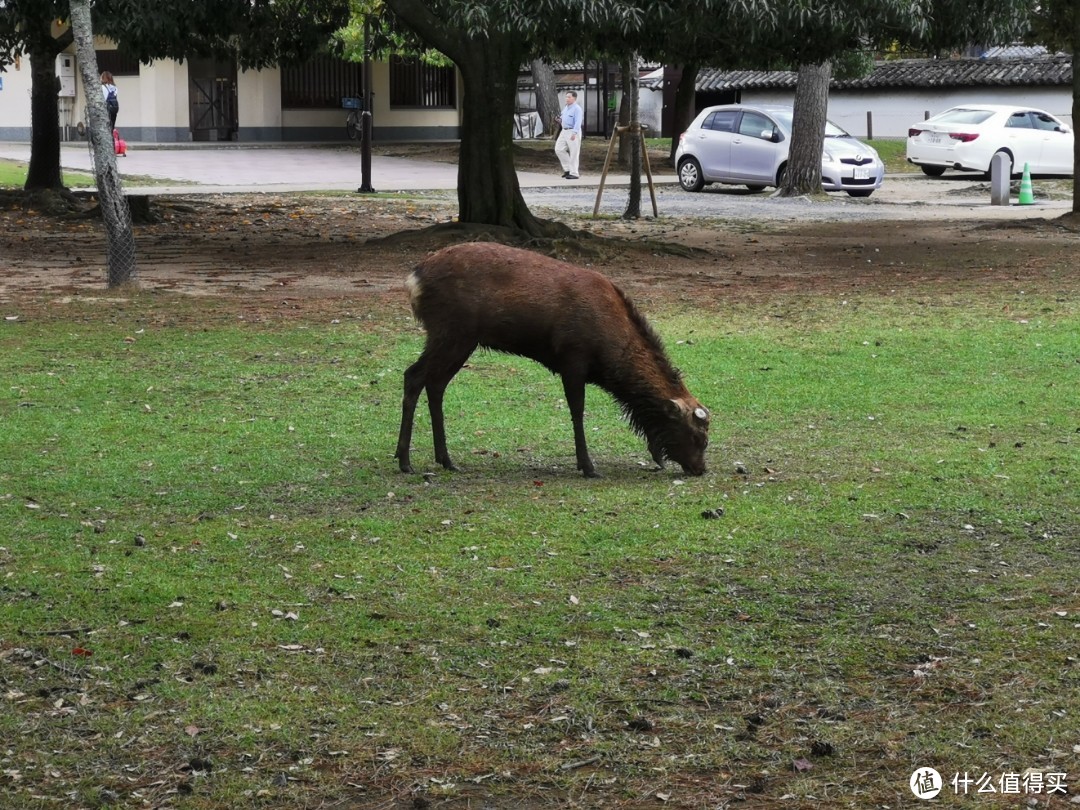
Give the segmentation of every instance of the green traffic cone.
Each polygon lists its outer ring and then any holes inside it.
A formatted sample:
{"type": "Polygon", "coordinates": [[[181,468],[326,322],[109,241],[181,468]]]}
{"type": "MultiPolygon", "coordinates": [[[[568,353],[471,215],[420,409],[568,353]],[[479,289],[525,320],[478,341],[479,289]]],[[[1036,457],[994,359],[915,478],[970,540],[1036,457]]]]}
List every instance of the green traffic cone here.
{"type": "Polygon", "coordinates": [[[1020,187],[1018,201],[1020,205],[1029,205],[1035,202],[1033,193],[1032,182],[1030,173],[1029,164],[1025,161],[1020,187]]]}

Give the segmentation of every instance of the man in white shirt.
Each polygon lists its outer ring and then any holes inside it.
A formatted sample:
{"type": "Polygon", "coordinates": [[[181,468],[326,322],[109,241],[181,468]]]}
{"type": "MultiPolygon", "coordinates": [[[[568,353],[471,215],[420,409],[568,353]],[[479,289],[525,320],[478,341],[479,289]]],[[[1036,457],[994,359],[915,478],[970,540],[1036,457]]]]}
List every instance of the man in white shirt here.
{"type": "Polygon", "coordinates": [[[556,120],[561,127],[561,131],[556,142],[555,151],[562,165],[564,178],[574,180],[579,179],[579,163],[583,118],[583,110],[577,102],[577,93],[573,91],[568,91],[565,98],[566,104],[561,114],[556,120]]]}

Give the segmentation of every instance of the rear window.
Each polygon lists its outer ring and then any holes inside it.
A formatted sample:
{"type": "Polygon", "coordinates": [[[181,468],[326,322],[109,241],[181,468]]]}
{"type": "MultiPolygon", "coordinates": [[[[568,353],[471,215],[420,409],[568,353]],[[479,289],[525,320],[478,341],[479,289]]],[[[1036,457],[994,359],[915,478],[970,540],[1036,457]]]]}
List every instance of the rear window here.
{"type": "Polygon", "coordinates": [[[707,116],[701,124],[701,129],[718,131],[733,132],[735,128],[735,121],[738,115],[738,111],[715,111],[707,116]]]}
{"type": "Polygon", "coordinates": [[[980,109],[954,108],[938,115],[929,120],[935,123],[966,124],[979,124],[990,118],[994,113],[993,111],[980,109]]]}

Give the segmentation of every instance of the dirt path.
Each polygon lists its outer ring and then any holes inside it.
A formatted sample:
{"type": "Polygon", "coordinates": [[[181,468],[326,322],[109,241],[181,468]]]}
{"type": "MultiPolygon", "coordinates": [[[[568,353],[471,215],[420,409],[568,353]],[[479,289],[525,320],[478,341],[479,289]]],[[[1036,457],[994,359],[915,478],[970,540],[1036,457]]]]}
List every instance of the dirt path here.
{"type": "MultiPolygon", "coordinates": [[[[559,217],[573,227],[613,239],[556,245],[551,251],[568,260],[591,264],[608,273],[639,297],[693,300],[699,305],[752,295],[801,292],[816,294],[946,285],[953,287],[999,282],[1054,285],[1070,296],[1076,292],[1077,227],[1058,216],[1035,216],[1005,221],[975,217],[965,208],[916,220],[898,219],[816,221],[788,220],[753,221],[684,216],[635,221],[567,216],[559,217]],[[657,247],[662,244],[678,246],[683,255],[657,247]]],[[[140,282],[145,289],[204,296],[238,297],[271,305],[286,299],[328,300],[399,294],[402,277],[419,258],[446,242],[424,235],[387,245],[378,238],[452,220],[457,209],[453,199],[421,201],[318,196],[290,197],[256,195],[158,199],[154,205],[162,221],[137,228],[140,282]]],[[[103,237],[97,220],[42,217],[10,203],[0,213],[0,301],[5,307],[21,300],[104,294],[103,237]]]]}

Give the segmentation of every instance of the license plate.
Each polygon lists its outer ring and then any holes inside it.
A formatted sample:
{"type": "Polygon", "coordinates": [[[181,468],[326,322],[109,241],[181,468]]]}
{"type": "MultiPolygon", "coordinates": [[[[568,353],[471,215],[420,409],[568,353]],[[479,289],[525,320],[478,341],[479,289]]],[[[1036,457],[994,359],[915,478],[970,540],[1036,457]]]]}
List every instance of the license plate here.
{"type": "Polygon", "coordinates": [[[938,144],[942,142],[942,136],[938,133],[927,133],[926,138],[928,142],[934,144],[938,144]]]}
{"type": "Polygon", "coordinates": [[[860,180],[864,180],[869,179],[870,175],[869,168],[867,167],[854,167],[853,179],[860,180]]]}

